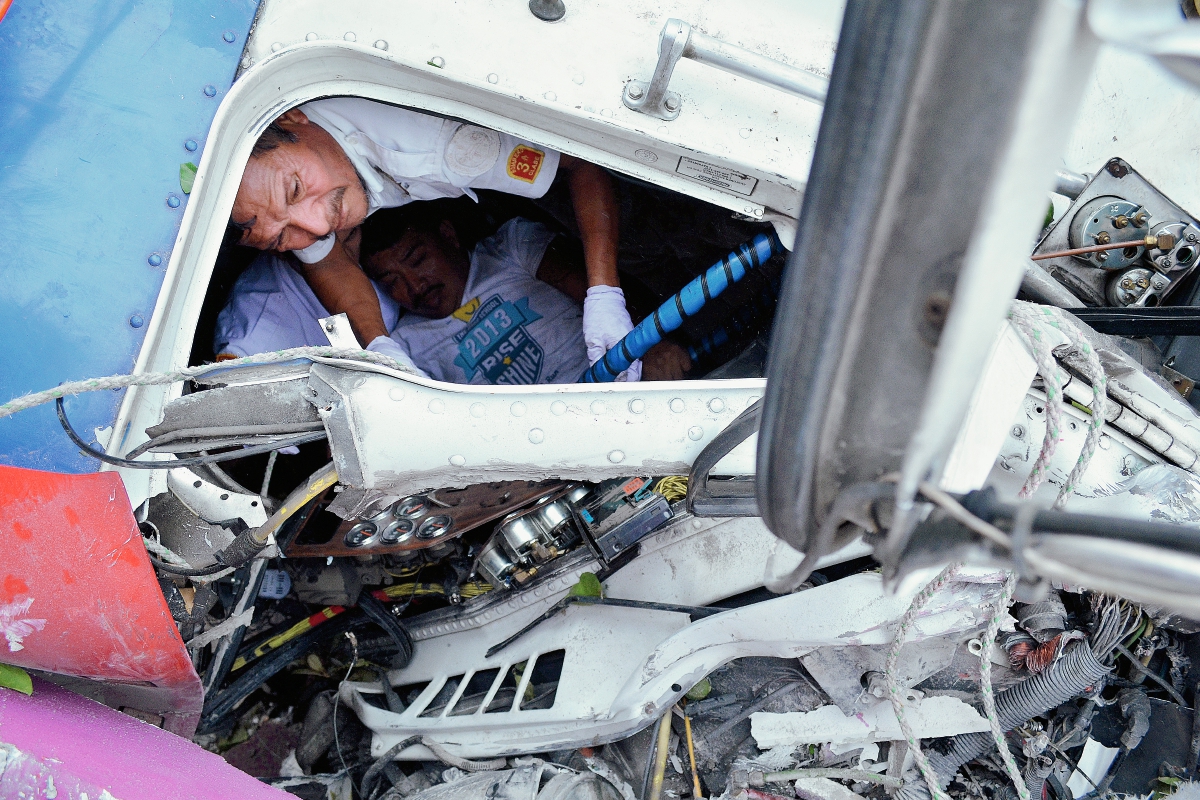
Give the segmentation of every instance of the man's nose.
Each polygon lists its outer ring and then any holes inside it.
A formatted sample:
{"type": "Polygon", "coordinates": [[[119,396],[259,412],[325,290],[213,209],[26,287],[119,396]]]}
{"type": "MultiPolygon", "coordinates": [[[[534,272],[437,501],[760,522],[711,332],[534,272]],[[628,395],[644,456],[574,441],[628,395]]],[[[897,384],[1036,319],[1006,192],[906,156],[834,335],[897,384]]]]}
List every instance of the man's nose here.
{"type": "Polygon", "coordinates": [[[292,206],[289,221],[291,225],[319,239],[325,236],[331,232],[331,227],[326,206],[315,198],[292,206]]]}

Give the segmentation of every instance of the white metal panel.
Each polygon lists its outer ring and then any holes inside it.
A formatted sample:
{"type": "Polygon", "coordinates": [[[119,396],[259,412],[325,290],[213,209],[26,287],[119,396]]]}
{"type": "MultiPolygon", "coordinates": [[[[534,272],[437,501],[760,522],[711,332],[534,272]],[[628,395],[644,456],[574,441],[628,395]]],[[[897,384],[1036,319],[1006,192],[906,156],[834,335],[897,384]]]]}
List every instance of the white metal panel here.
{"type": "MultiPolygon", "coordinates": [[[[673,0],[651,4],[629,0],[567,2],[567,17],[551,25],[535,18],[524,3],[510,0],[460,0],[453,2],[350,0],[331,4],[322,0],[267,0],[262,6],[242,64],[251,66],[283,49],[353,41],[369,47],[385,41],[381,57],[418,65],[431,64],[450,81],[484,88],[497,97],[515,98],[635,141],[647,136],[674,147],[638,149],[644,162],[673,174],[681,153],[706,154],[766,175],[779,175],[792,189],[801,189],[807,176],[822,109],[816,103],[685,60],[677,68],[670,88],[683,96],[681,117],[668,123],[625,108],[621,99],[625,82],[633,78],[649,79],[656,63],[659,32],[668,18],[681,18],[702,32],[782,62],[828,76],[831,68],[843,5],[815,0],[765,0],[755,3],[751,14],[738,0],[673,0]]],[[[781,210],[798,210],[759,200],[757,189],[752,199],[781,210]]]]}

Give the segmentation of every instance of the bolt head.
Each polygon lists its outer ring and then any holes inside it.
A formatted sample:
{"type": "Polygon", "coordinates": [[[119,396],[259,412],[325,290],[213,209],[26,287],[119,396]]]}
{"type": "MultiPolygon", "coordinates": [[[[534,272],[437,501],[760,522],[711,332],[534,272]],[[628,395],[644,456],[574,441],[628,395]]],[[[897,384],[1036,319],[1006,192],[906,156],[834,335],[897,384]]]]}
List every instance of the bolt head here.
{"type": "Polygon", "coordinates": [[[676,111],[679,107],[679,99],[676,97],[666,97],[664,104],[667,110],[672,111],[676,111]]]}
{"type": "Polygon", "coordinates": [[[233,30],[229,30],[223,33],[223,40],[228,43],[233,43],[237,39],[236,34],[233,30]]]}
{"type": "Polygon", "coordinates": [[[628,88],[628,96],[632,99],[637,100],[643,98],[643,89],[639,86],[635,84],[630,84],[628,88]]]}
{"type": "Polygon", "coordinates": [[[1111,238],[1110,234],[1106,231],[1101,231],[1096,237],[1097,244],[1107,244],[1111,242],[1111,238]]]}
{"type": "Polygon", "coordinates": [[[211,98],[216,96],[216,87],[210,84],[203,87],[203,91],[204,95],[211,98]]]}

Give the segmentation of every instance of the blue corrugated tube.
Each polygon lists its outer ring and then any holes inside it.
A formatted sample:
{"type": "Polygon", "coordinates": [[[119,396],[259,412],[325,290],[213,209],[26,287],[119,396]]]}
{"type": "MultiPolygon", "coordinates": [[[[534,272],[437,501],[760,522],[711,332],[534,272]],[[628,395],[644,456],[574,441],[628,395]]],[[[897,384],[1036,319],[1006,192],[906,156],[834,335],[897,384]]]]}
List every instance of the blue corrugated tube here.
{"type": "Polygon", "coordinates": [[[785,251],[777,235],[773,232],[756,235],[750,242],[742,245],[685,286],[639,324],[582,375],[579,382],[610,382],[664,338],[666,334],[680,327],[685,319],[695,314],[710,300],[744,277],[750,269],[760,267],[775,255],[785,251]]]}

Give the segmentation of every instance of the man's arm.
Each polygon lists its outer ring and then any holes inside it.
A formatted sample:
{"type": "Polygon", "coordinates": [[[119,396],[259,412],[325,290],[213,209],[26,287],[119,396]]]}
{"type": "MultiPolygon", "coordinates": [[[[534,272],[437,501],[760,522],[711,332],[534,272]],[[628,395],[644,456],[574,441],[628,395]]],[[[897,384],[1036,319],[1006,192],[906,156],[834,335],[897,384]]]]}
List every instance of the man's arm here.
{"type": "Polygon", "coordinates": [[[366,346],[378,337],[388,335],[377,295],[370,280],[357,263],[358,247],[361,237],[360,229],[356,228],[347,234],[338,234],[338,241],[328,256],[318,262],[301,266],[304,278],[320,302],[331,315],[345,312],[361,345],[366,346]]]}
{"type": "MultiPolygon", "coordinates": [[[[619,219],[615,191],[610,176],[597,165],[563,154],[560,159],[560,167],[567,175],[578,228],[583,245],[588,287],[584,301],[583,332],[589,361],[594,363],[621,340],[632,328],[617,270],[619,219]]],[[[640,380],[641,362],[635,362],[617,380],[640,380]]]]}
{"type": "Polygon", "coordinates": [[[617,257],[619,237],[619,214],[614,187],[610,176],[599,166],[562,153],[559,167],[566,172],[576,220],[582,242],[589,287],[602,285],[619,287],[620,283],[617,268],[617,257]]]}
{"type": "Polygon", "coordinates": [[[583,262],[582,253],[574,237],[556,236],[546,249],[535,275],[537,279],[554,287],[579,304],[583,305],[588,287],[588,278],[583,262]]]}

